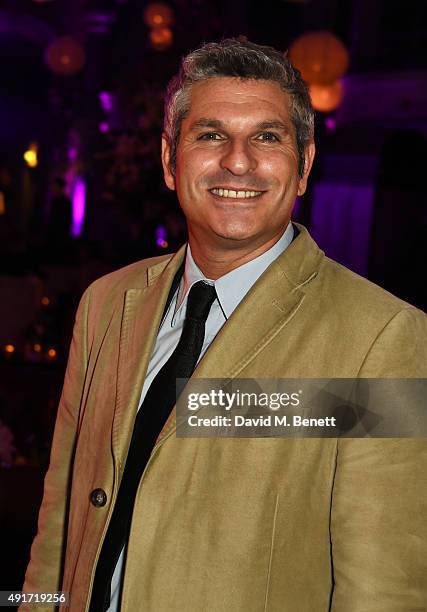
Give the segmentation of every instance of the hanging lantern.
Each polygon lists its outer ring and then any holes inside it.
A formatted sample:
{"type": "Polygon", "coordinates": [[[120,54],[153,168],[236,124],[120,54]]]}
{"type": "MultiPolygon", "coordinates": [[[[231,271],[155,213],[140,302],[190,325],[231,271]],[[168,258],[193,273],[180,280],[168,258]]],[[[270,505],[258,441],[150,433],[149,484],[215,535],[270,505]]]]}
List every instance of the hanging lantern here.
{"type": "Polygon", "coordinates": [[[339,107],[343,97],[343,86],[341,81],[339,80],[327,85],[323,85],[311,84],[309,88],[311,100],[314,109],[323,112],[330,112],[339,107]]]}
{"type": "Polygon", "coordinates": [[[56,74],[63,76],[68,76],[75,75],[83,69],[85,62],[85,52],[83,46],[76,40],[70,36],[64,36],[55,40],[48,48],[46,54],[46,61],[51,70],[56,74]]]}
{"type": "Polygon", "coordinates": [[[159,28],[153,28],[150,32],[150,37],[151,43],[154,49],[161,51],[169,48],[172,43],[173,39],[173,34],[171,29],[167,27],[161,27],[159,28]]]}
{"type": "Polygon", "coordinates": [[[172,25],[174,21],[174,17],[172,9],[167,5],[161,2],[151,3],[145,8],[144,13],[144,20],[147,25],[153,28],[167,27],[172,25]]]}
{"type": "Polygon", "coordinates": [[[334,82],[347,71],[349,63],[349,55],[347,50],[343,43],[335,36],[332,33],[325,31],[306,33],[293,42],[289,50],[288,57],[293,66],[301,72],[302,78],[311,84],[326,84],[334,82]]]}

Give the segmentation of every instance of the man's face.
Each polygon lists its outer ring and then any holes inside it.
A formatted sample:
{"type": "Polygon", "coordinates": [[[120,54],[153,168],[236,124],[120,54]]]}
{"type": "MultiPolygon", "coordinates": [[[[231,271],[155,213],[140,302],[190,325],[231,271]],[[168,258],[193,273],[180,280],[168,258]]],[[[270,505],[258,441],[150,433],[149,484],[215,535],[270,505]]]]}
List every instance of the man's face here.
{"type": "Polygon", "coordinates": [[[255,249],[278,239],[289,221],[296,196],[304,193],[314,154],[314,143],[307,147],[304,174],[301,179],[298,175],[298,155],[294,128],[290,119],[289,98],[276,83],[262,80],[243,80],[236,78],[213,78],[194,85],[191,92],[191,104],[188,116],[183,120],[177,151],[175,177],[169,168],[170,148],[163,138],[162,153],[166,184],[172,189],[176,189],[179,201],[187,219],[190,238],[201,244],[230,249],[249,244],[255,249]]]}

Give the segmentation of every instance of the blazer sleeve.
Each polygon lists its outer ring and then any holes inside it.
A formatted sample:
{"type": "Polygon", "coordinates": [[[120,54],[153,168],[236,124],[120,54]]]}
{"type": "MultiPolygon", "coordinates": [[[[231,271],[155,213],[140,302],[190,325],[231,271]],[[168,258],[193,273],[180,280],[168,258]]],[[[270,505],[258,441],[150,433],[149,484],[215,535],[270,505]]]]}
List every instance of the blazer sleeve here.
{"type": "MultiPolygon", "coordinates": [[[[88,358],[87,326],[90,288],[88,288],[82,297],[77,311],[62,393],[60,399],[52,444],[49,467],[44,482],[44,492],[38,520],[38,531],[32,545],[30,559],[26,573],[23,592],[52,592],[60,590],[62,579],[62,567],[65,550],[67,527],[67,515],[76,436],[88,358]]],[[[23,605],[18,610],[27,611],[27,606],[23,605]]],[[[49,605],[42,608],[49,609],[49,605]]]]}
{"type": "MultiPolygon", "coordinates": [[[[362,439],[339,439],[330,522],[334,584],[330,612],[419,612],[427,610],[427,438],[366,438],[362,439]]],[[[372,345],[358,376],[368,378],[426,378],[427,358],[427,318],[422,312],[412,307],[402,310],[389,321],[372,345]]]]}

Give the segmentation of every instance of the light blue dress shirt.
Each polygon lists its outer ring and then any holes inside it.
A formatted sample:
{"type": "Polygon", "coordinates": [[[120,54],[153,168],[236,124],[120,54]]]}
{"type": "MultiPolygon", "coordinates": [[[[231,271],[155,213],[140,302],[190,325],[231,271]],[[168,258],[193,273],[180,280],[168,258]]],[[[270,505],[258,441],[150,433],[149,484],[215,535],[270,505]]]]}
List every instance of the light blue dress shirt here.
{"type": "MultiPolygon", "coordinates": [[[[188,294],[192,286],[197,282],[202,280],[215,286],[217,298],[213,303],[206,322],[204,343],[199,359],[200,360],[223,325],[247,293],[272,262],[287,248],[292,241],[294,234],[293,223],[289,223],[281,238],[267,251],[256,258],[235,269],[214,281],[205,277],[194,261],[189,244],[187,250],[184,274],[160,327],[153,352],[150,359],[140,399],[139,408],[142,404],[148,389],[156,375],[169,358],[177,345],[182,331],[185,315],[188,294]]],[[[119,557],[112,579],[111,588],[111,602],[107,612],[119,612],[119,598],[125,551],[125,546],[119,557]]]]}

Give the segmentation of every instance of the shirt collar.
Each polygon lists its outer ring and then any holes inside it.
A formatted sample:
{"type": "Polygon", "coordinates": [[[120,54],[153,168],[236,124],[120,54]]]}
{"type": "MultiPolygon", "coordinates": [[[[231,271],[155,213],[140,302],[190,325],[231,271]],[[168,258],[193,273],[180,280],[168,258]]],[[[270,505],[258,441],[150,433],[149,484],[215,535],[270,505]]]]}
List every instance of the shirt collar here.
{"type": "Polygon", "coordinates": [[[180,284],[174,314],[172,320],[172,326],[174,326],[179,312],[183,307],[191,287],[200,280],[215,286],[219,304],[227,320],[243,298],[268,267],[289,245],[293,241],[294,231],[291,221],[288,226],[279,240],[268,250],[254,259],[242,265],[214,281],[214,280],[206,278],[193,259],[189,243],[187,249],[184,274],[180,284]]]}

